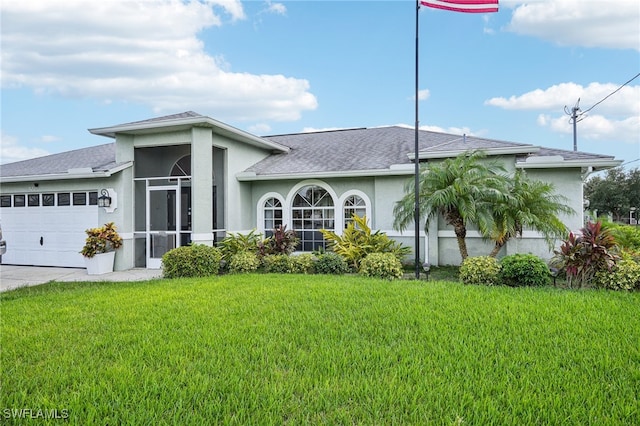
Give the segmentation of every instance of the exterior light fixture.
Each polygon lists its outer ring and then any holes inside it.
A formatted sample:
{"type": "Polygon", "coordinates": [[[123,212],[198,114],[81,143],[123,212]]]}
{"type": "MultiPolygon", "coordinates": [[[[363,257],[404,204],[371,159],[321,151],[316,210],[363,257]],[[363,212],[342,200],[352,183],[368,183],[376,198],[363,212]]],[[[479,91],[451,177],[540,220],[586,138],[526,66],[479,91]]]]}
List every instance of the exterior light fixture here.
{"type": "Polygon", "coordinates": [[[431,266],[429,262],[424,262],[422,266],[424,271],[426,275],[426,279],[428,280],[429,279],[429,275],[431,266]]]}
{"type": "Polygon", "coordinates": [[[549,272],[552,278],[553,278],[553,283],[555,287],[556,285],[556,280],[559,274],[560,274],[560,270],[557,268],[553,267],[549,267],[549,272]]]}
{"type": "Polygon", "coordinates": [[[106,189],[102,189],[100,193],[101,194],[98,198],[98,206],[101,207],[107,208],[111,206],[111,204],[112,198],[111,198],[108,190],[106,189]]]}

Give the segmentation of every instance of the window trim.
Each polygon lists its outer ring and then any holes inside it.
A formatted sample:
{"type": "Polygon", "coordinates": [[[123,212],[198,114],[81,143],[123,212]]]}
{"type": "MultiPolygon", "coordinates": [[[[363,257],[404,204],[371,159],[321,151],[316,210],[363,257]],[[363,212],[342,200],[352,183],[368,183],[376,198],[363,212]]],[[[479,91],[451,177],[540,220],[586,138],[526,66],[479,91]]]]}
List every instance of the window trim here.
{"type": "Polygon", "coordinates": [[[264,206],[268,199],[273,198],[279,200],[282,206],[282,221],[283,225],[286,225],[289,230],[291,227],[288,205],[282,195],[276,192],[268,192],[259,199],[257,203],[257,224],[256,229],[264,234],[265,234],[266,230],[264,225],[265,223],[264,206]]]}
{"type": "Polygon", "coordinates": [[[288,193],[285,204],[285,213],[282,214],[287,217],[287,228],[293,230],[293,201],[299,190],[304,187],[309,186],[317,186],[325,190],[332,199],[333,204],[334,222],[334,232],[336,231],[338,223],[336,216],[340,210],[338,210],[339,206],[338,202],[339,198],[332,187],[324,181],[316,179],[309,179],[296,183],[288,193]]]}
{"type": "Polygon", "coordinates": [[[344,231],[345,222],[344,217],[345,203],[348,197],[353,196],[358,196],[364,201],[365,205],[365,214],[369,222],[369,226],[373,229],[373,220],[371,212],[371,202],[369,198],[365,193],[360,190],[353,189],[345,192],[339,197],[338,202],[339,213],[340,213],[336,219],[336,234],[341,235],[344,231]]]}

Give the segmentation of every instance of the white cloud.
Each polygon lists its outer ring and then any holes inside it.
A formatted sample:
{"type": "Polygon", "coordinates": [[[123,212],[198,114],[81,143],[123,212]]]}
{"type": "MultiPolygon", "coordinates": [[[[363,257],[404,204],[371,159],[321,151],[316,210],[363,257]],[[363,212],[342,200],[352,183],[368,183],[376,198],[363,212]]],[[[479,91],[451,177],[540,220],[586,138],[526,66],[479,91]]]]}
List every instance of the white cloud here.
{"type": "Polygon", "coordinates": [[[343,130],[347,129],[351,129],[352,128],[344,127],[328,127],[322,128],[304,127],[302,133],[324,132],[329,131],[343,130]]]}
{"type": "Polygon", "coordinates": [[[268,12],[280,15],[286,15],[287,10],[285,5],[281,3],[274,3],[270,1],[267,1],[267,10],[268,12]]]}
{"type": "Polygon", "coordinates": [[[552,86],[546,89],[537,89],[518,96],[490,98],[485,104],[509,110],[537,110],[547,112],[538,116],[537,122],[540,126],[547,127],[557,132],[564,133],[572,133],[572,126],[569,122],[569,117],[565,112],[565,106],[569,112],[580,98],[579,107],[583,113],[578,124],[580,130],[587,138],[596,139],[615,139],[633,143],[639,143],[640,125],[640,86],[626,85],[616,92],[620,88],[620,84],[594,82],[585,87],[575,83],[569,82],[552,86]]]}
{"type": "Polygon", "coordinates": [[[637,0],[542,0],[526,2],[507,0],[500,5],[515,8],[507,30],[516,33],[538,37],[561,45],[570,46],[598,47],[640,50],[640,39],[637,32],[640,27],[640,8],[637,0]]]}
{"type": "Polygon", "coordinates": [[[0,132],[0,164],[5,164],[43,156],[50,155],[48,151],[37,148],[27,148],[19,145],[17,138],[0,132]]]}
{"type": "MultiPolygon", "coordinates": [[[[605,141],[618,140],[629,143],[640,143],[639,137],[640,125],[640,117],[630,117],[620,120],[614,120],[606,118],[601,115],[588,115],[579,120],[576,129],[578,139],[583,138],[593,140],[603,140],[605,141]]],[[[538,118],[538,124],[544,127],[547,127],[558,133],[569,134],[573,134],[573,125],[568,116],[558,116],[554,117],[547,115],[540,115],[538,118]]]]}
{"type": "Polygon", "coordinates": [[[2,84],[4,88],[29,87],[38,93],[55,94],[75,98],[93,98],[104,102],[123,101],[149,106],[159,113],[195,110],[227,120],[297,120],[303,111],[316,109],[317,101],[306,80],[280,75],[258,75],[230,71],[230,65],[222,58],[209,55],[198,35],[203,29],[222,25],[223,19],[240,20],[246,18],[239,0],[207,0],[184,2],[180,0],[143,1],[139,2],[75,0],[56,1],[46,0],[6,0],[1,3],[3,48],[2,53],[2,84]]]}
{"type": "Polygon", "coordinates": [[[271,133],[271,126],[266,123],[258,123],[248,127],[248,131],[254,134],[259,135],[267,135],[270,131],[271,133]]]}
{"type": "MultiPolygon", "coordinates": [[[[418,100],[421,101],[427,100],[430,96],[430,91],[427,89],[423,89],[418,91],[418,100]]],[[[408,98],[409,99],[415,102],[416,97],[415,94],[408,98]]]]}
{"type": "Polygon", "coordinates": [[[40,141],[45,143],[49,143],[56,142],[61,140],[61,138],[56,136],[50,135],[44,135],[40,137],[40,141]]]}
{"type": "Polygon", "coordinates": [[[584,107],[590,107],[611,94],[607,99],[596,107],[599,111],[617,114],[640,114],[640,85],[636,86],[630,85],[625,86],[612,95],[622,84],[592,82],[587,87],[571,82],[554,85],[545,89],[537,89],[518,96],[512,96],[508,98],[500,97],[495,97],[485,101],[485,104],[500,107],[506,109],[531,110],[550,109],[560,109],[567,105],[572,105],[580,98],[580,105],[584,107]]]}

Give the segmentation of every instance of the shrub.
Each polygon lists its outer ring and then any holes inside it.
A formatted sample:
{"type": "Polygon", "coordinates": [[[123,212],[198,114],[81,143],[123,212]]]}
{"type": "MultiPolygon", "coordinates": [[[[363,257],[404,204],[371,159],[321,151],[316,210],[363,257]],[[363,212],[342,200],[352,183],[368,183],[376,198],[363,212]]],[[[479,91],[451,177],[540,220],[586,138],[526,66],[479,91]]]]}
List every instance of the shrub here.
{"type": "Polygon", "coordinates": [[[262,260],[264,267],[265,272],[270,273],[288,273],[292,272],[292,259],[290,256],[282,254],[274,254],[265,256],[262,260]]]}
{"type": "Polygon", "coordinates": [[[315,263],[316,259],[314,255],[309,253],[303,253],[298,255],[290,256],[291,266],[291,273],[308,274],[313,273],[315,269],[315,263]]]}
{"type": "Polygon", "coordinates": [[[262,255],[281,254],[289,255],[294,252],[297,245],[298,245],[299,239],[293,230],[286,230],[286,225],[280,225],[273,230],[273,235],[260,243],[258,243],[259,248],[262,255]]]}
{"type": "Polygon", "coordinates": [[[243,273],[252,272],[257,270],[260,264],[260,262],[256,253],[252,251],[242,251],[232,255],[228,264],[228,268],[230,273],[243,273]]]}
{"type": "Polygon", "coordinates": [[[609,230],[603,229],[601,222],[593,223],[589,222],[581,230],[581,236],[570,233],[568,239],[562,243],[559,251],[554,251],[555,255],[552,260],[552,264],[566,273],[567,281],[570,288],[576,283],[579,288],[588,285],[599,271],[611,271],[618,257],[610,251],[615,247],[615,241],[609,230]]]}
{"type": "Polygon", "coordinates": [[[548,266],[543,260],[536,256],[531,254],[515,254],[504,257],[500,262],[500,270],[498,276],[499,282],[506,285],[515,287],[520,286],[542,286],[550,283],[550,272],[548,266]]]}
{"type": "Polygon", "coordinates": [[[601,220],[603,229],[609,230],[615,241],[616,245],[623,249],[634,250],[640,250],[640,228],[630,225],[618,224],[604,220],[601,220]]]}
{"type": "Polygon", "coordinates": [[[262,234],[252,230],[248,234],[230,233],[222,240],[218,244],[218,246],[221,251],[224,260],[229,263],[234,255],[244,252],[258,253],[259,247],[263,242],[262,234]]]}
{"type": "Polygon", "coordinates": [[[596,273],[594,280],[596,285],[603,288],[615,290],[640,290],[640,264],[633,260],[630,255],[623,255],[622,259],[618,261],[611,271],[600,271],[596,273]]]}
{"type": "Polygon", "coordinates": [[[364,258],[361,262],[359,271],[363,276],[374,277],[384,279],[388,279],[401,278],[403,275],[403,269],[400,260],[392,253],[371,253],[364,258]]]}
{"type": "Polygon", "coordinates": [[[315,266],[315,272],[321,274],[331,274],[340,275],[349,272],[349,268],[344,258],[336,253],[330,252],[327,252],[318,254],[316,259],[315,266]]]}
{"type": "Polygon", "coordinates": [[[272,273],[295,273],[306,274],[313,273],[314,270],[315,256],[309,253],[305,253],[295,256],[291,256],[284,254],[274,254],[265,256],[262,260],[265,272],[272,273]]]}
{"type": "Polygon", "coordinates": [[[360,262],[368,255],[372,253],[392,253],[400,262],[410,251],[410,247],[404,247],[399,243],[391,239],[384,233],[380,231],[373,232],[368,225],[366,216],[360,217],[354,214],[351,221],[347,226],[342,235],[337,235],[334,231],[321,230],[324,237],[329,243],[329,247],[336,253],[343,257],[351,267],[358,270],[360,266],[360,262]]]}
{"type": "Polygon", "coordinates": [[[195,245],[183,246],[170,250],[163,255],[162,260],[163,277],[167,278],[190,277],[204,277],[218,274],[222,255],[219,248],[196,244],[195,245]]]}
{"type": "Polygon", "coordinates": [[[459,277],[464,284],[473,284],[496,285],[499,281],[498,275],[500,271],[500,265],[496,258],[488,256],[481,256],[477,257],[467,257],[462,263],[459,272],[459,277]]]}

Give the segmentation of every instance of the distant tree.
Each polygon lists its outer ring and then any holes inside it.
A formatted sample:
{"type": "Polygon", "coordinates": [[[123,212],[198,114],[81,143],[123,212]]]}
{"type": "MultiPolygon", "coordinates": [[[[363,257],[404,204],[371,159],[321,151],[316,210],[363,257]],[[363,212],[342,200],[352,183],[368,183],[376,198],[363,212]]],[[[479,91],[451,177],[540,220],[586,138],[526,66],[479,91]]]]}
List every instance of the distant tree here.
{"type": "Polygon", "coordinates": [[[495,244],[490,256],[495,257],[509,240],[515,237],[522,236],[523,229],[531,229],[541,233],[551,248],[557,239],[566,237],[568,229],[558,216],[560,214],[575,214],[574,210],[568,206],[568,199],[562,195],[556,194],[553,184],[528,178],[524,171],[517,170],[509,186],[509,196],[492,206],[494,225],[485,236],[491,239],[495,244]]]}
{"type": "MultiPolygon", "coordinates": [[[[420,219],[425,221],[425,229],[429,226],[431,220],[441,215],[454,230],[462,260],[468,257],[466,242],[467,224],[475,223],[482,234],[487,234],[493,225],[493,217],[491,213],[491,205],[502,201],[507,195],[508,182],[504,167],[495,162],[484,161],[485,155],[479,151],[468,152],[421,169],[419,179],[419,193],[420,219]]],[[[394,229],[405,230],[414,220],[415,200],[414,181],[412,180],[405,186],[405,196],[394,206],[394,229]]]]}
{"type": "Polygon", "coordinates": [[[585,183],[584,190],[584,196],[589,202],[589,209],[595,211],[600,215],[605,214],[611,214],[615,221],[623,221],[629,217],[629,211],[630,207],[640,208],[640,169],[636,168],[626,172],[621,168],[614,168],[607,171],[604,177],[600,175],[594,176],[585,183]]]}
{"type": "Polygon", "coordinates": [[[636,169],[629,170],[627,174],[627,191],[629,198],[629,203],[630,207],[635,207],[640,210],[640,168],[634,168],[636,169]]]}

